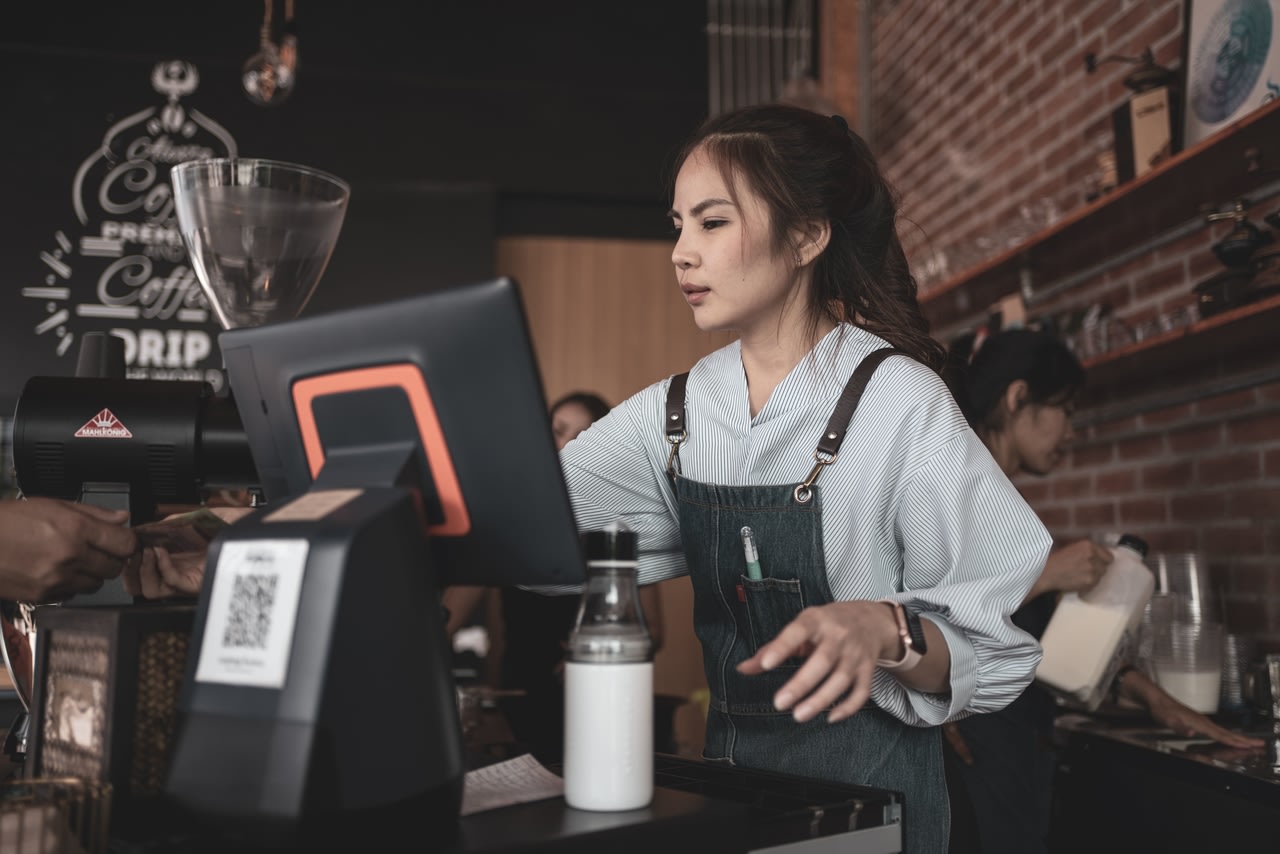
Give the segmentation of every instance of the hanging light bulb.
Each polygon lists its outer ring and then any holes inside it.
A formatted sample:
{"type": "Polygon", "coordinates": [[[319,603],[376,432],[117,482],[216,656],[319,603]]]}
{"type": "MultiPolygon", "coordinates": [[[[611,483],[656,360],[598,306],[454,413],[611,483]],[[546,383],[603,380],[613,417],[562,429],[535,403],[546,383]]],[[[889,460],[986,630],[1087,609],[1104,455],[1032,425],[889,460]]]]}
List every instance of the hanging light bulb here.
{"type": "Polygon", "coordinates": [[[274,106],[286,100],[293,90],[296,79],[297,57],[297,39],[292,30],[293,0],[286,1],[286,17],[289,31],[279,47],[272,39],[272,12],[273,0],[264,0],[264,17],[260,35],[259,50],[248,59],[243,66],[241,78],[243,89],[251,101],[261,106],[274,106]]]}

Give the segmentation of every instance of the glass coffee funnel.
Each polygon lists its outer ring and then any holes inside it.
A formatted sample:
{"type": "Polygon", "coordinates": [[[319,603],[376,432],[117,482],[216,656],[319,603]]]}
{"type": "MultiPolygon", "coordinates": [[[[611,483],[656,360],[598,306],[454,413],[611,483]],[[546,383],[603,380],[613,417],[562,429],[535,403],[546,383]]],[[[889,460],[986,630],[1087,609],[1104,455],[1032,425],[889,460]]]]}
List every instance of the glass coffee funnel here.
{"type": "Polygon", "coordinates": [[[297,317],[310,299],[329,261],[343,222],[350,191],[348,183],[334,176],[308,167],[273,160],[220,158],[190,161],[171,167],[171,177],[178,224],[195,272],[223,328],[256,326],[297,317]]]}

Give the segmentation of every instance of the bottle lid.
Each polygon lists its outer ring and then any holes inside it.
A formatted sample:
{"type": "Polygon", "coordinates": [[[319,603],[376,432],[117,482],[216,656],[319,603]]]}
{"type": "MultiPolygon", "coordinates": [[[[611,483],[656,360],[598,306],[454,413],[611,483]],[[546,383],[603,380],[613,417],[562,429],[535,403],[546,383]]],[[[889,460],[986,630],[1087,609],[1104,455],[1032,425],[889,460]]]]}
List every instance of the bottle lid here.
{"type": "Polygon", "coordinates": [[[1146,541],[1136,535],[1128,534],[1124,534],[1118,539],[1117,546],[1125,546],[1130,548],[1145,558],[1147,556],[1149,547],[1146,541]]]}
{"type": "Polygon", "coordinates": [[[581,540],[586,561],[624,561],[633,562],[637,560],[638,540],[636,533],[628,529],[620,523],[616,523],[603,530],[593,530],[582,533],[581,540]]]}

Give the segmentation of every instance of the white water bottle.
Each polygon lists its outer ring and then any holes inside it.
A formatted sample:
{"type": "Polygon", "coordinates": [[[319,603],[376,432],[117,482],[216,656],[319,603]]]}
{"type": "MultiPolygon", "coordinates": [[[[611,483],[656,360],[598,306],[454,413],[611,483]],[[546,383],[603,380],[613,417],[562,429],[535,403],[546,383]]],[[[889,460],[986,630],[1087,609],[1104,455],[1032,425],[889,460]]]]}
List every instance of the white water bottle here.
{"type": "Polygon", "coordinates": [[[637,536],[618,523],[608,529],[584,533],[583,542],[587,563],[585,584],[575,624],[569,639],[569,654],[565,669],[565,730],[563,771],[566,803],[573,808],[600,811],[621,811],[646,807],[653,798],[653,683],[652,644],[640,606],[637,584],[637,536]]]}

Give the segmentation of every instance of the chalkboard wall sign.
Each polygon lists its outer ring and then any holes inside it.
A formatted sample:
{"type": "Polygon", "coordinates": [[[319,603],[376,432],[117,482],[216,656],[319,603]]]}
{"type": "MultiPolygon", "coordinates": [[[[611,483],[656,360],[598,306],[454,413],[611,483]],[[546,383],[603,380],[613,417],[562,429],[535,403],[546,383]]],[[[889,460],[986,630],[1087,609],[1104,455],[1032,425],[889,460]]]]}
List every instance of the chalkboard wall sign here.
{"type": "Polygon", "coordinates": [[[603,16],[593,0],[404,5],[394,22],[376,16],[377,8],[296,0],[300,61],[294,91],[281,106],[252,104],[240,86],[240,68],[257,46],[264,4],[251,0],[188,8],[154,0],[107,6],[88,0],[70,0],[54,8],[25,3],[9,11],[0,54],[0,88],[6,116],[0,136],[0,197],[6,225],[0,229],[0,416],[9,414],[28,376],[71,374],[84,333],[107,330],[124,339],[129,376],[221,381],[216,324],[187,260],[174,220],[167,169],[190,158],[235,155],[292,161],[337,174],[353,187],[346,220],[327,271],[304,315],[492,276],[497,235],[519,233],[651,238],[664,234],[664,165],[685,134],[706,114],[704,9],[680,0],[603,16]]]}
{"type": "MultiPolygon", "coordinates": [[[[149,68],[134,62],[121,67],[122,82],[104,130],[68,128],[62,135],[68,148],[79,138],[81,150],[76,158],[39,158],[43,190],[16,197],[27,201],[17,229],[23,238],[5,249],[0,306],[0,389],[8,411],[26,379],[34,374],[70,374],[84,333],[102,330],[123,339],[128,377],[206,381],[220,391],[223,379],[216,337],[220,329],[196,278],[175,222],[169,167],[191,159],[238,156],[243,150],[234,130],[218,118],[216,98],[200,99],[200,68],[186,60],[159,60],[149,68]],[[137,72],[129,82],[127,68],[137,72]]],[[[355,186],[350,218],[332,265],[308,311],[330,310],[491,274],[493,252],[493,189],[484,186],[372,187],[366,196],[355,186]],[[394,239],[391,247],[378,245],[386,236],[394,239]],[[395,249],[413,246],[413,255],[395,249]]]]}

